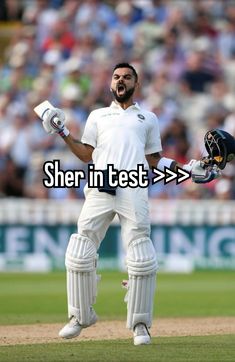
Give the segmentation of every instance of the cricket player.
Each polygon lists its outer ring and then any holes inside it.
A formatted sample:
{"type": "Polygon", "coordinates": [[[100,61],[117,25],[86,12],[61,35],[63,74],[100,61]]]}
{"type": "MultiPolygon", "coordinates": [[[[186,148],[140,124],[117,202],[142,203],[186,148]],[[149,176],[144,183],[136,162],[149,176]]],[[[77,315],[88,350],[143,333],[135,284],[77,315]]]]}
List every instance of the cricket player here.
{"type": "MultiPolygon", "coordinates": [[[[149,330],[152,324],[153,305],[155,290],[157,265],[156,252],[150,237],[150,223],[147,187],[110,187],[109,183],[96,188],[84,187],[85,201],[78,222],[78,228],[77,233],[71,235],[66,252],[65,261],[67,275],[68,323],[59,331],[59,336],[66,338],[72,338],[78,336],[82,330],[96,323],[97,317],[93,307],[97,294],[97,252],[109,226],[116,214],[120,221],[122,238],[126,254],[126,264],[128,275],[128,289],[126,297],[127,305],[127,326],[133,333],[134,345],[145,345],[151,342],[149,330]]],[[[143,109],[133,101],[134,93],[139,85],[137,73],[133,66],[127,63],[121,63],[114,66],[110,87],[114,99],[110,106],[92,111],[87,120],[81,141],[75,139],[66,127],[64,113],[59,109],[53,109],[47,112],[43,118],[43,126],[47,133],[58,133],[64,140],[73,153],[81,160],[85,162],[93,161],[95,169],[106,171],[109,164],[113,165],[115,169],[128,171],[137,169],[137,165],[141,164],[147,169],[154,167],[164,171],[166,167],[176,171],[177,161],[161,156],[162,147],[157,116],[153,113],[143,109]]],[[[206,181],[210,178],[201,170],[197,160],[193,160],[188,164],[183,166],[188,172],[196,165],[206,181]]]]}

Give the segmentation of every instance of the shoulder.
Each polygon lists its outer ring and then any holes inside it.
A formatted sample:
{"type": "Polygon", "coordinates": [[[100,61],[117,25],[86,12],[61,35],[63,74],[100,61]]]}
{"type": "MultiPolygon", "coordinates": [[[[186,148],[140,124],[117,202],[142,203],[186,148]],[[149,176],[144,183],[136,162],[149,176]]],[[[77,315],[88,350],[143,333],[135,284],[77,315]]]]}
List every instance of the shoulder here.
{"type": "Polygon", "coordinates": [[[156,119],[154,120],[158,119],[155,113],[152,112],[147,110],[143,110],[143,111],[149,119],[156,119]]]}
{"type": "Polygon", "coordinates": [[[145,109],[140,108],[138,111],[138,116],[140,117],[144,117],[145,120],[150,123],[153,123],[157,122],[158,124],[158,118],[156,114],[152,112],[145,109]]]}
{"type": "Polygon", "coordinates": [[[104,108],[99,108],[91,111],[89,115],[87,120],[90,122],[91,121],[96,121],[101,118],[101,117],[105,115],[110,111],[110,107],[102,107],[104,108]]]}

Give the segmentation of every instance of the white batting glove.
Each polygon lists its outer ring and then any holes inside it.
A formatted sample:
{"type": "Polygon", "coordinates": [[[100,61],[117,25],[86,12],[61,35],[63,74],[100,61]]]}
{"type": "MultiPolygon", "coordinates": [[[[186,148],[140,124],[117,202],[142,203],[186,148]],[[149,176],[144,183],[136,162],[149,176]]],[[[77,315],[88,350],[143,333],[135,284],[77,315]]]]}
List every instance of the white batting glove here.
{"type": "Polygon", "coordinates": [[[183,169],[191,173],[191,177],[193,182],[196,183],[207,183],[221,176],[221,173],[219,169],[216,165],[209,165],[205,162],[202,160],[196,160],[192,159],[188,164],[183,165],[183,169]]]}
{"type": "Polygon", "coordinates": [[[206,183],[210,182],[215,179],[221,176],[221,173],[219,169],[216,165],[211,166],[206,165],[201,159],[201,161],[197,161],[193,166],[191,173],[191,177],[193,182],[198,183],[206,183]]]}
{"type": "Polygon", "coordinates": [[[43,121],[42,122],[43,127],[47,133],[52,134],[58,133],[60,136],[65,137],[69,135],[69,130],[66,128],[65,123],[65,116],[64,112],[61,109],[55,108],[46,111],[42,116],[43,121]]]}
{"type": "Polygon", "coordinates": [[[198,162],[197,160],[193,159],[189,161],[189,163],[183,165],[182,168],[188,172],[190,173],[192,170],[192,169],[196,162],[198,162]]]}

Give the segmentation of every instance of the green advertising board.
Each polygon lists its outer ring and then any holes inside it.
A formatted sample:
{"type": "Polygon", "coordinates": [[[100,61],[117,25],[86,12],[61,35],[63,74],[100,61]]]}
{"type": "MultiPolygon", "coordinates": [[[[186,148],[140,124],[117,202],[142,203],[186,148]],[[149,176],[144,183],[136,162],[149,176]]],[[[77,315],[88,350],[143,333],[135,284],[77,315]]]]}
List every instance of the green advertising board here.
{"type": "MultiPolygon", "coordinates": [[[[184,270],[194,268],[224,268],[235,269],[235,225],[216,226],[212,225],[178,225],[159,225],[153,224],[151,236],[157,253],[160,268],[165,269],[172,268],[184,270]]],[[[39,225],[15,224],[4,224],[0,226],[0,270],[39,270],[44,271],[64,268],[64,257],[69,238],[72,233],[76,232],[76,226],[73,224],[63,225],[59,224],[51,225],[43,224],[39,225]]],[[[125,263],[125,255],[122,248],[120,226],[115,224],[110,226],[105,238],[101,244],[99,251],[99,259],[98,266],[101,270],[105,268],[112,269],[124,268],[125,263]]]]}

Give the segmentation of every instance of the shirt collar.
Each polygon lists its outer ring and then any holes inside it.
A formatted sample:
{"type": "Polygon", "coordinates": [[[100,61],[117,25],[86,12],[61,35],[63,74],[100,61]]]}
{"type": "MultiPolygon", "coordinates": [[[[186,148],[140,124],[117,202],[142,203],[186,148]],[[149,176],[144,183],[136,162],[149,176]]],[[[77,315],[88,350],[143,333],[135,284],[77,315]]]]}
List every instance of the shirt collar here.
{"type": "MultiPolygon", "coordinates": [[[[133,109],[140,110],[140,107],[138,103],[137,102],[133,102],[135,103],[127,108],[128,109],[133,109]]],[[[113,100],[110,106],[112,108],[121,108],[121,109],[123,108],[114,101],[113,100]]]]}

